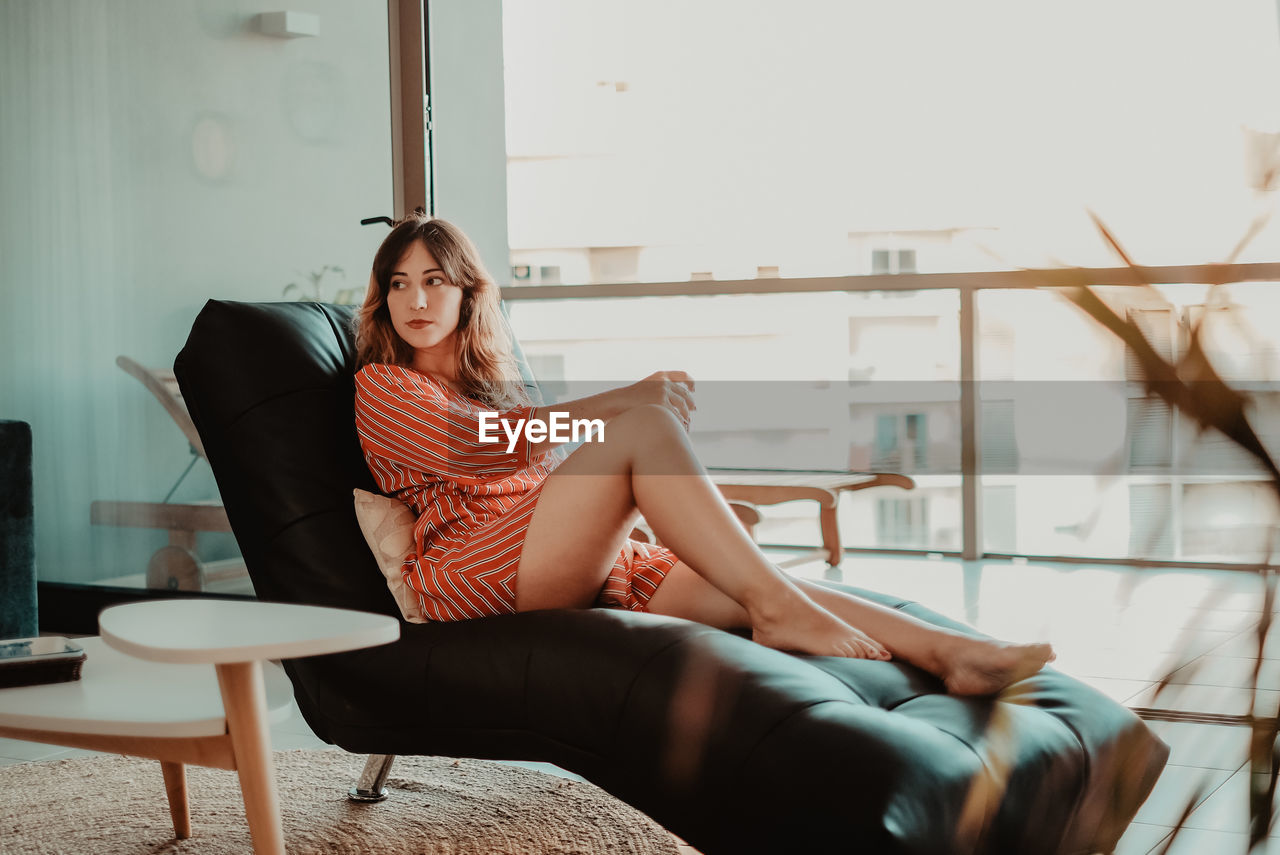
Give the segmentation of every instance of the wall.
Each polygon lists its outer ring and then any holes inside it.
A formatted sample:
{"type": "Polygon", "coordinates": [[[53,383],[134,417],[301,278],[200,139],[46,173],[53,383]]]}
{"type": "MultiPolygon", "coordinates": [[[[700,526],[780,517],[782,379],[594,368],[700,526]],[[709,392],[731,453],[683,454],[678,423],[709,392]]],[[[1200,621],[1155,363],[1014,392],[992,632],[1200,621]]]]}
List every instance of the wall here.
{"type": "MultiPolygon", "coordinates": [[[[44,580],[84,581],[140,571],[164,534],[89,526],[89,503],[96,499],[161,501],[190,458],[186,441],[155,400],[113,363],[119,353],[156,367],[169,367],[205,299],[279,300],[287,284],[326,264],[345,268],[346,277],[326,280],[324,298],[337,286],[361,288],[384,227],[360,227],[361,217],[391,213],[386,5],[335,0],[294,0],[289,8],[320,15],[319,37],[284,40],[257,34],[252,16],[275,7],[238,2],[205,3],[194,0],[41,0],[0,0],[0,418],[25,419],[34,427],[37,562],[44,580]]],[[[192,499],[215,495],[207,466],[201,462],[175,498],[192,499]]]]}

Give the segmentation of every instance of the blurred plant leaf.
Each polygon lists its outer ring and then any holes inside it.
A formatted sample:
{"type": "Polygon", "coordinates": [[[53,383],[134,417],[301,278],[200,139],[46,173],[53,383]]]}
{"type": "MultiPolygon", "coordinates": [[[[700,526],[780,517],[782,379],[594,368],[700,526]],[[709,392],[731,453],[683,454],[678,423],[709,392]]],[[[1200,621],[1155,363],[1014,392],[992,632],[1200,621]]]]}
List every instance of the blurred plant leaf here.
{"type": "MultiPolygon", "coordinates": [[[[1066,288],[1066,296],[1092,318],[1119,338],[1138,362],[1147,393],[1195,420],[1201,432],[1214,428],[1256,459],[1269,474],[1271,487],[1280,495],[1280,469],[1251,426],[1246,409],[1250,398],[1227,384],[1215,369],[1203,344],[1206,313],[1192,328],[1184,354],[1174,363],[1159,355],[1133,317],[1123,318],[1088,283],[1066,288]]],[[[1259,708],[1262,700],[1271,696],[1258,690],[1275,608],[1276,578],[1269,553],[1256,570],[1263,582],[1263,609],[1255,628],[1257,644],[1248,689],[1251,701],[1249,713],[1240,722],[1250,726],[1251,736],[1248,760],[1249,780],[1250,851],[1267,839],[1274,814],[1274,802],[1280,765],[1276,739],[1280,734],[1280,710],[1259,708]]],[[[1140,286],[1155,290],[1144,269],[1135,263],[1104,223],[1092,211],[1088,212],[1106,242],[1122,260],[1140,286]]],[[[1206,784],[1202,783],[1183,810],[1175,828],[1158,852],[1165,855],[1204,796],[1206,784]]],[[[1270,212],[1256,218],[1227,259],[1232,264],[1270,219],[1270,212]]],[[[1157,698],[1171,685],[1172,673],[1162,678],[1154,693],[1157,698]]],[[[1273,186],[1277,172],[1273,169],[1266,174],[1266,190],[1273,186]]],[[[1220,281],[1211,285],[1211,298],[1221,285],[1220,281]]]]}
{"type": "MultiPolygon", "coordinates": [[[[1163,844],[1158,851],[1158,855],[1166,855],[1178,835],[1184,828],[1187,820],[1191,814],[1207,796],[1208,782],[1202,779],[1184,807],[1169,837],[1165,838],[1163,844]]],[[[1153,850],[1153,855],[1157,852],[1153,850]]]]}
{"type": "MultiPolygon", "coordinates": [[[[319,269],[306,273],[295,271],[298,277],[309,282],[312,294],[308,295],[297,281],[291,282],[284,287],[283,296],[287,299],[292,299],[296,301],[305,301],[324,302],[324,296],[322,286],[328,274],[336,274],[345,279],[345,272],[342,267],[335,265],[324,265],[319,269]]],[[[349,292],[338,290],[332,302],[339,303],[346,302],[340,296],[349,292]]]]}
{"type": "Polygon", "coordinates": [[[1280,724],[1279,711],[1273,707],[1264,713],[1258,709],[1259,702],[1264,696],[1259,690],[1261,669],[1265,661],[1267,641],[1273,621],[1276,591],[1276,574],[1269,568],[1270,558],[1269,554],[1260,573],[1263,580],[1263,610],[1257,625],[1257,648],[1249,687],[1253,701],[1249,768],[1250,772],[1250,847],[1268,838],[1274,814],[1274,802],[1277,780],[1276,743],[1280,724]]]}
{"type": "MultiPolygon", "coordinates": [[[[1280,470],[1252,428],[1246,413],[1247,397],[1226,384],[1212,366],[1202,346],[1203,320],[1194,326],[1186,352],[1176,366],[1163,358],[1154,348],[1134,320],[1122,318],[1100,298],[1093,287],[1081,285],[1066,289],[1066,297],[1123,341],[1140,365],[1147,391],[1194,419],[1202,429],[1215,428],[1257,459],[1271,477],[1272,486],[1280,496],[1280,470]]],[[[1144,270],[1133,262],[1107,227],[1091,211],[1090,213],[1104,238],[1142,284],[1149,286],[1144,270]]]]}

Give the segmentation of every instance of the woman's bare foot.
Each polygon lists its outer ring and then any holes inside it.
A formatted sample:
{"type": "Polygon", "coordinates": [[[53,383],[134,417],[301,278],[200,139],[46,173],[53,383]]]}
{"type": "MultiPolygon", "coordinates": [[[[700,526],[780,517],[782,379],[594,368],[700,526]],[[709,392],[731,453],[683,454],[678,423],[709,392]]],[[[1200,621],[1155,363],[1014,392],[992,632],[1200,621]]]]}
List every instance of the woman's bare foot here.
{"type": "Polygon", "coordinates": [[[1009,685],[1032,675],[1057,656],[1050,645],[1042,643],[1021,644],[968,637],[958,637],[941,643],[938,653],[939,667],[937,675],[942,678],[949,692],[958,695],[989,695],[997,693],[1009,685]]]}
{"type": "Polygon", "coordinates": [[[765,646],[780,650],[818,655],[885,660],[892,658],[887,649],[861,631],[851,627],[833,614],[810,599],[802,592],[787,585],[788,590],[766,608],[751,615],[753,640],[765,646]]]}

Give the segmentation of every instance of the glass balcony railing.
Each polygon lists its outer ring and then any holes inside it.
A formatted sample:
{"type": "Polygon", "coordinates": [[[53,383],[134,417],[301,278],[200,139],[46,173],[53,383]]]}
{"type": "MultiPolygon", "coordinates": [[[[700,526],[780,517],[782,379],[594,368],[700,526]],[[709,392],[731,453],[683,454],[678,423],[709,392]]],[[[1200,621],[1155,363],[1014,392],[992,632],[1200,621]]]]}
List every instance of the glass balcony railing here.
{"type": "MultiPolygon", "coordinates": [[[[1195,324],[1210,358],[1229,382],[1249,393],[1253,420],[1267,447],[1280,448],[1280,311],[1280,285],[1239,281],[1214,291],[1200,283],[1137,289],[1123,284],[1127,270],[1076,270],[882,276],[565,286],[515,286],[505,289],[513,327],[546,391],[561,400],[634,381],[659,369],[684,369],[696,378],[698,410],[690,435],[701,458],[710,466],[807,470],[891,471],[910,475],[918,485],[911,493],[886,489],[843,495],[839,512],[845,547],[1132,560],[1249,563],[1265,558],[1280,511],[1260,468],[1219,434],[1205,433],[1146,393],[1136,361],[1119,340],[1051,288],[1035,288],[1037,277],[1060,286],[1066,276],[1085,283],[1135,321],[1166,360],[1185,356],[1195,324]],[[981,519],[978,538],[965,539],[965,518],[981,519]],[[968,398],[975,414],[969,431],[962,416],[968,398]],[[966,445],[973,446],[975,465],[964,467],[966,445]],[[971,316],[961,311],[965,299],[973,300],[971,316]]],[[[759,539],[774,545],[817,546],[819,535],[810,509],[785,505],[765,509],[759,539]]],[[[1251,279],[1280,275],[1280,264],[1161,270],[1169,279],[1251,279]]]]}

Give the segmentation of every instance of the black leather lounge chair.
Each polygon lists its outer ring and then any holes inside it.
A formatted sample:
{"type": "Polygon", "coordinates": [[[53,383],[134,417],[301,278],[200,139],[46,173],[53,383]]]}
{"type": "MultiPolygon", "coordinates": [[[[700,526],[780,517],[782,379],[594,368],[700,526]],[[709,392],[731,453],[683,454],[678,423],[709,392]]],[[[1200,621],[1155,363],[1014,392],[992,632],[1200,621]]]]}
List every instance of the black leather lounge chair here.
{"type": "MultiPolygon", "coordinates": [[[[1157,778],[1169,751],[1135,716],[1093,689],[1050,668],[1018,684],[998,700],[949,697],[935,678],[904,664],[786,655],[724,631],[661,616],[599,609],[546,611],[452,623],[405,624],[395,645],[286,662],[301,711],[317,735],[352,752],[549,761],[581,775],[643,811],[708,855],[760,853],[1085,853],[1110,851],[1157,778]]],[[[211,301],[200,313],[175,367],[259,598],[399,614],[356,523],[351,488],[375,489],[360,453],[353,423],[353,350],[349,308],[309,303],[254,304],[211,301]]],[[[959,625],[914,603],[874,593],[872,598],[938,624],[959,625]]]]}

